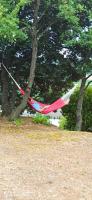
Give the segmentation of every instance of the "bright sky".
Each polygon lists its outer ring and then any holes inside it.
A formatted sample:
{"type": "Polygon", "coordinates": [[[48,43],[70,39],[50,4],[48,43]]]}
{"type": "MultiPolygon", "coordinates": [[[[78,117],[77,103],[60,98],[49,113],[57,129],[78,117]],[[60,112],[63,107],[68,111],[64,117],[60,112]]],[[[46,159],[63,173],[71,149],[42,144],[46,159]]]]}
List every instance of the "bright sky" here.
{"type": "Polygon", "coordinates": [[[88,78],[88,80],[92,80],[92,76],[88,78]]]}

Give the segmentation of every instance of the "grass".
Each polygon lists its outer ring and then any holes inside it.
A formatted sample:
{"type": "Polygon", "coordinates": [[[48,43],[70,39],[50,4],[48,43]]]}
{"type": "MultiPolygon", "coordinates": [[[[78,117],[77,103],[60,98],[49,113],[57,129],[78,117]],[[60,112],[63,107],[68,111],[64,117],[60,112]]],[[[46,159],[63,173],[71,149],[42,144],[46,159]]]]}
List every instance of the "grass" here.
{"type": "Polygon", "coordinates": [[[8,122],[8,121],[4,119],[0,119],[0,127],[1,125],[0,131],[1,129],[0,133],[14,135],[14,134],[18,136],[22,135],[23,137],[28,138],[32,140],[43,140],[52,141],[65,142],[69,142],[71,141],[76,142],[80,140],[82,138],[80,137],[85,137],[85,134],[89,135],[89,133],[72,131],[64,131],[57,128],[53,126],[47,126],[36,124],[32,122],[31,118],[21,118],[14,122],[8,122]]]}

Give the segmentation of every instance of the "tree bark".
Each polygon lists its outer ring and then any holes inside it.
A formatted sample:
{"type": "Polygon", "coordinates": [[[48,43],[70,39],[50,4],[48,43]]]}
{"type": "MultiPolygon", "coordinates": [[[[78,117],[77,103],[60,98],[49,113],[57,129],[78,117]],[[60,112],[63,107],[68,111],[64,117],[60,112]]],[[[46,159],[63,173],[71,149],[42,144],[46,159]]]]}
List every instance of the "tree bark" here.
{"type": "Polygon", "coordinates": [[[28,81],[28,85],[24,96],[23,95],[23,99],[21,103],[11,114],[10,119],[12,120],[16,119],[25,108],[27,104],[28,98],[29,98],[32,86],[35,76],[36,63],[37,59],[38,46],[37,31],[38,14],[40,4],[40,0],[35,0],[35,4],[34,7],[35,5],[34,9],[35,7],[34,14],[34,20],[32,30],[32,55],[31,64],[29,77],[28,81]]]}
{"type": "MultiPolygon", "coordinates": [[[[11,114],[12,112],[15,108],[15,106],[17,95],[17,86],[15,84],[14,82],[13,85],[12,94],[10,100],[11,114]]],[[[15,72],[15,79],[18,83],[20,78],[19,76],[19,72],[16,67],[15,72]]]]}
{"type": "Polygon", "coordinates": [[[9,97],[8,90],[9,92],[8,87],[8,79],[7,74],[3,68],[2,69],[1,77],[2,83],[2,116],[8,116],[10,114],[10,110],[9,97]]]}
{"type": "Polygon", "coordinates": [[[76,123],[75,130],[77,131],[81,131],[82,127],[82,114],[83,100],[85,88],[86,78],[83,78],[81,84],[80,88],[78,101],[77,105],[76,116],[76,123]]]}

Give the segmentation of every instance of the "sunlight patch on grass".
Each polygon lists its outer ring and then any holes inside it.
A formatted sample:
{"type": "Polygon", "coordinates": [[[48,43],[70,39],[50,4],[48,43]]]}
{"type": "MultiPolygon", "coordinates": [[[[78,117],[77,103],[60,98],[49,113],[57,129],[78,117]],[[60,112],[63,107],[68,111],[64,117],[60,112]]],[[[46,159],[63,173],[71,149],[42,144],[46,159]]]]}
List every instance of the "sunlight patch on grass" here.
{"type": "Polygon", "coordinates": [[[42,139],[53,140],[60,140],[62,136],[61,135],[60,133],[52,132],[54,133],[50,132],[49,133],[45,132],[40,132],[42,133],[36,132],[35,131],[31,133],[26,134],[28,135],[26,136],[32,139],[38,140],[42,139]]]}
{"type": "Polygon", "coordinates": [[[51,140],[56,141],[66,142],[73,141],[74,142],[79,141],[79,137],[78,139],[75,135],[71,134],[73,135],[69,134],[70,135],[66,134],[63,134],[59,132],[60,133],[56,132],[52,132],[46,133],[47,132],[42,133],[34,132],[35,133],[31,132],[33,133],[28,133],[26,136],[31,139],[36,140],[45,140],[43,139],[47,140],[51,140]]]}

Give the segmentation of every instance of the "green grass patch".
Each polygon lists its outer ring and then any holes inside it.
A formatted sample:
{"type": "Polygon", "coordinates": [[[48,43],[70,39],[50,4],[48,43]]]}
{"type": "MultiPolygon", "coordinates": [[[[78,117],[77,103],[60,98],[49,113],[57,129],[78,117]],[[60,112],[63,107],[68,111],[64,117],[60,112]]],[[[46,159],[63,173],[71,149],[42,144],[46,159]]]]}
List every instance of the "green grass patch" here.
{"type": "Polygon", "coordinates": [[[41,114],[36,114],[35,118],[34,116],[32,120],[34,123],[46,125],[50,125],[50,121],[48,116],[45,116],[41,114]]]}
{"type": "Polygon", "coordinates": [[[13,123],[17,126],[21,126],[23,124],[23,120],[21,118],[17,118],[16,121],[15,119],[13,123]]]}

